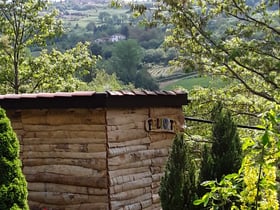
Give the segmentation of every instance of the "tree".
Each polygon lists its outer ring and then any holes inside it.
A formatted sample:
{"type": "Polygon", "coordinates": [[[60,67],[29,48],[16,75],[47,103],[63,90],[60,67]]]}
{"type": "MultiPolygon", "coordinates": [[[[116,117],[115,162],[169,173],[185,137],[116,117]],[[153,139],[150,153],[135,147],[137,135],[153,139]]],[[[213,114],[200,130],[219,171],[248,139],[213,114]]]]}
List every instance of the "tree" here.
{"type": "Polygon", "coordinates": [[[74,48],[67,50],[63,53],[53,48],[50,52],[45,49],[41,51],[40,55],[36,57],[28,56],[30,57],[25,57],[21,67],[23,67],[19,73],[20,78],[17,89],[15,89],[12,82],[9,80],[13,78],[13,75],[4,75],[0,76],[0,81],[2,78],[2,82],[0,85],[1,91],[6,92],[11,92],[14,90],[17,90],[16,93],[23,93],[28,92],[30,93],[38,91],[42,92],[69,91],[73,91],[79,88],[83,83],[81,79],[83,75],[88,74],[94,70],[97,61],[97,57],[91,55],[89,48],[89,43],[78,43],[74,48]]]}
{"type": "Polygon", "coordinates": [[[101,22],[102,23],[107,22],[111,16],[110,13],[106,12],[100,12],[98,16],[98,17],[101,22]]]}
{"type": "Polygon", "coordinates": [[[117,79],[116,74],[111,74],[113,75],[107,74],[105,70],[97,70],[95,76],[92,80],[92,81],[80,87],[82,91],[83,90],[100,91],[119,90],[127,90],[132,89],[135,87],[131,84],[127,85],[125,85],[120,81],[117,79]]]}
{"type": "Polygon", "coordinates": [[[0,2],[0,26],[1,24],[0,32],[1,36],[0,43],[0,57],[1,63],[6,63],[1,69],[2,79],[9,82],[12,86],[15,93],[19,93],[19,88],[22,81],[20,75],[25,65],[25,59],[26,53],[25,49],[30,46],[37,45],[44,45],[47,39],[53,37],[62,32],[61,21],[56,19],[57,12],[55,10],[41,15],[43,10],[47,8],[47,1],[26,0],[18,0],[10,1],[4,0],[0,2]]]}
{"type": "Polygon", "coordinates": [[[212,119],[214,122],[212,132],[213,141],[212,146],[212,152],[211,152],[213,160],[213,171],[214,173],[212,179],[220,180],[225,175],[232,173],[237,173],[241,166],[243,154],[242,156],[242,146],[237,129],[236,125],[233,121],[230,112],[223,110],[222,104],[218,103],[214,108],[212,112],[212,119]]]}
{"type": "Polygon", "coordinates": [[[270,209],[275,210],[279,209],[279,204],[277,199],[276,184],[276,167],[277,159],[279,159],[279,144],[277,143],[279,139],[279,128],[280,118],[276,114],[274,109],[264,114],[262,124],[259,128],[263,128],[263,133],[253,137],[256,139],[250,138],[246,138],[243,146],[246,153],[242,163],[242,168],[236,173],[229,174],[223,177],[220,181],[215,180],[203,182],[202,185],[207,187],[210,191],[194,202],[195,205],[202,205],[207,206],[212,209],[254,209],[265,210],[270,209]],[[229,203],[231,207],[225,205],[229,203]]]}
{"type": "Polygon", "coordinates": [[[92,21],[90,22],[86,25],[86,30],[90,32],[94,33],[94,32],[96,28],[96,24],[92,21]]]}
{"type": "Polygon", "coordinates": [[[34,57],[28,52],[28,47],[41,46],[45,46],[47,41],[63,32],[61,21],[56,18],[56,10],[48,11],[48,6],[47,1],[38,1],[30,0],[26,1],[18,0],[13,1],[0,1],[0,22],[1,26],[0,31],[0,71],[1,93],[8,93],[12,92],[16,93],[42,91],[72,91],[78,88],[81,83],[78,78],[80,74],[84,74],[93,69],[97,61],[97,57],[91,55],[88,49],[89,43],[78,43],[74,48],[61,52],[55,49],[49,50],[43,49],[38,57],[34,57]]]}
{"type": "Polygon", "coordinates": [[[200,1],[195,1],[191,0],[185,1],[167,1],[163,0],[154,14],[156,17],[160,17],[161,22],[168,24],[172,24],[174,27],[170,29],[170,36],[167,37],[167,44],[179,48],[181,55],[181,61],[187,66],[205,73],[211,73],[211,75],[221,75],[235,79],[253,94],[273,102],[280,103],[279,94],[280,83],[278,79],[279,77],[279,63],[280,53],[279,40],[280,34],[278,20],[279,15],[277,10],[269,10],[270,7],[278,3],[278,0],[262,1],[258,1],[253,8],[246,5],[246,0],[240,1],[218,1],[214,0],[200,1]],[[217,34],[209,28],[209,25],[221,17],[228,23],[221,33],[217,34]],[[256,36],[258,32],[259,36],[256,36]]]}
{"type": "Polygon", "coordinates": [[[134,82],[136,78],[136,73],[138,69],[138,65],[139,65],[143,57],[143,51],[135,40],[123,40],[125,41],[120,41],[115,44],[112,51],[112,56],[110,60],[110,64],[109,69],[110,72],[116,72],[116,74],[120,80],[124,82],[124,84],[134,83],[134,82]]]}
{"type": "MultiPolygon", "coordinates": [[[[200,182],[208,181],[213,180],[217,180],[217,182],[220,182],[224,176],[228,174],[237,173],[241,167],[243,155],[242,154],[242,146],[236,126],[234,122],[229,111],[224,111],[221,103],[217,103],[212,112],[212,119],[214,123],[212,127],[212,136],[211,140],[212,144],[209,148],[205,145],[203,152],[202,159],[200,175],[200,182]]],[[[225,202],[221,204],[225,209],[229,209],[232,204],[232,200],[230,203],[225,202]]],[[[199,192],[199,196],[203,197],[202,196],[207,190],[200,188],[199,192]]]]}
{"type": "Polygon", "coordinates": [[[170,154],[166,165],[165,172],[160,184],[160,189],[159,193],[162,207],[163,210],[182,210],[193,209],[195,208],[192,203],[195,198],[196,188],[196,179],[195,166],[189,150],[188,143],[187,145],[183,132],[175,135],[174,141],[172,146],[172,150],[170,154]]]}
{"type": "Polygon", "coordinates": [[[19,151],[20,145],[15,133],[12,129],[10,122],[6,115],[4,110],[0,108],[0,175],[0,210],[11,210],[9,209],[17,210],[25,210],[29,209],[27,203],[27,184],[24,176],[21,169],[21,162],[19,158],[19,151]]]}

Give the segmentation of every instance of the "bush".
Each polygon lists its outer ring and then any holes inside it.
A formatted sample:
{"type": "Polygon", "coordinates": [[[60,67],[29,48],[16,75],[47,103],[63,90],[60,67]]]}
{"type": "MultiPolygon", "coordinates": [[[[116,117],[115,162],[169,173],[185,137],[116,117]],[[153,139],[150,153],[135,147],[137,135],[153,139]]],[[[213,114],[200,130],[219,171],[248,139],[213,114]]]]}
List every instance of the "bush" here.
{"type": "Polygon", "coordinates": [[[21,162],[19,158],[19,151],[20,145],[15,133],[12,129],[10,122],[6,115],[4,110],[0,108],[0,175],[0,210],[21,209],[29,209],[27,203],[27,184],[24,176],[21,169],[21,162]]]}

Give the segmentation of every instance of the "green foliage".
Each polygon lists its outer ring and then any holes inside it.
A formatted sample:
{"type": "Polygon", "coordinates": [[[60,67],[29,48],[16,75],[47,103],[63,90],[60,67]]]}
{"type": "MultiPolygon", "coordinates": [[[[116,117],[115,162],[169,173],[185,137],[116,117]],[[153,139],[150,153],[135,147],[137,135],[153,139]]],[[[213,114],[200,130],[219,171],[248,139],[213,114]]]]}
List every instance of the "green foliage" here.
{"type": "Polygon", "coordinates": [[[211,88],[215,87],[217,88],[221,88],[225,86],[230,83],[228,80],[223,80],[218,77],[200,76],[196,77],[188,78],[184,78],[177,81],[175,81],[168,85],[163,88],[167,90],[172,90],[177,88],[179,87],[184,88],[188,90],[191,90],[197,87],[211,88]]]}
{"type": "MultiPolygon", "coordinates": [[[[178,48],[181,55],[179,59],[187,68],[195,69],[204,73],[214,75],[224,75],[224,76],[237,79],[245,88],[253,94],[274,102],[280,103],[279,96],[279,70],[279,36],[280,36],[277,19],[278,15],[278,11],[269,10],[270,6],[278,4],[278,0],[273,0],[266,2],[260,1],[253,7],[246,6],[246,0],[238,1],[228,1],[204,0],[200,1],[188,0],[187,1],[163,0],[159,5],[153,16],[159,21],[173,26],[169,31],[170,36],[166,37],[166,45],[178,48]],[[222,18],[223,22],[229,23],[224,25],[223,33],[216,34],[209,26],[222,18]]],[[[244,89],[240,89],[240,93],[244,91],[244,89]]]]}
{"type": "Polygon", "coordinates": [[[241,143],[237,129],[236,125],[233,121],[230,112],[224,111],[221,103],[218,103],[212,111],[212,119],[214,122],[212,130],[212,148],[211,152],[213,160],[213,173],[211,178],[214,179],[220,180],[224,175],[237,172],[241,166],[242,158],[242,148],[241,143]]]}
{"type": "MultiPolygon", "coordinates": [[[[217,103],[214,107],[212,111],[212,121],[214,122],[212,126],[212,132],[211,145],[205,145],[202,153],[202,157],[200,175],[200,182],[204,182],[203,187],[207,182],[207,185],[211,184],[210,187],[215,186],[219,186],[220,188],[211,193],[215,194],[222,189],[229,187],[227,179],[222,178],[228,174],[237,173],[241,167],[242,159],[242,147],[236,125],[233,120],[229,111],[225,111],[221,103],[217,103]],[[214,181],[208,181],[210,180],[216,180],[214,181]]],[[[225,195],[220,195],[216,198],[214,203],[218,206],[225,209],[229,209],[233,204],[235,198],[230,197],[227,193],[226,198],[220,197],[225,195]]],[[[201,187],[199,189],[199,195],[202,196],[206,192],[205,188],[201,187]]],[[[202,200],[205,202],[206,197],[211,195],[207,192],[202,200]]],[[[237,195],[239,191],[236,187],[234,190],[237,195]]]]}
{"type": "MultiPolygon", "coordinates": [[[[98,57],[92,56],[89,50],[89,43],[78,43],[75,47],[64,52],[57,51],[56,49],[52,49],[52,51],[42,50],[39,56],[35,57],[37,58],[30,57],[24,61],[24,65],[21,70],[18,79],[20,82],[18,92],[32,92],[39,91],[43,92],[68,91],[73,91],[80,88],[79,87],[84,83],[77,78],[81,78],[89,73],[94,70],[98,57]]],[[[1,87],[11,87],[9,83],[3,83],[1,87]]]]}
{"type": "Polygon", "coordinates": [[[122,82],[118,80],[115,74],[109,75],[111,74],[107,74],[104,70],[98,70],[96,73],[96,74],[92,81],[86,84],[85,84],[78,89],[83,90],[88,90],[102,92],[102,91],[117,90],[127,90],[132,89],[135,87],[131,84],[125,85],[121,83],[122,82]]]}
{"type": "Polygon", "coordinates": [[[110,72],[116,72],[117,75],[120,79],[122,81],[126,84],[127,84],[132,81],[135,81],[136,77],[137,68],[141,61],[143,56],[143,54],[142,50],[138,44],[135,40],[126,40],[128,41],[123,41],[117,42],[114,46],[110,63],[110,72]]]}
{"type": "Polygon", "coordinates": [[[195,201],[194,204],[208,206],[212,209],[224,209],[224,203],[232,202],[231,209],[242,209],[240,210],[255,209],[266,210],[268,209],[275,210],[279,209],[279,204],[277,199],[276,184],[276,164],[279,157],[280,146],[279,143],[279,127],[280,119],[275,113],[275,111],[268,111],[263,118],[263,123],[260,127],[264,129],[264,133],[253,138],[246,138],[243,147],[245,152],[245,156],[243,160],[242,165],[238,173],[229,174],[223,177],[220,182],[214,181],[207,181],[202,184],[208,187],[210,191],[205,194],[202,198],[195,201]]]}
{"type": "Polygon", "coordinates": [[[20,209],[25,210],[29,209],[27,203],[27,184],[24,176],[21,170],[21,162],[19,158],[19,142],[10,124],[10,122],[6,115],[4,110],[0,108],[0,175],[0,210],[20,209]]]}
{"type": "Polygon", "coordinates": [[[18,94],[21,83],[20,76],[22,72],[24,72],[26,64],[25,62],[27,54],[26,55],[25,49],[33,45],[43,45],[46,43],[46,39],[53,37],[62,32],[61,21],[56,19],[57,11],[53,10],[43,14],[42,11],[47,8],[47,1],[41,1],[29,0],[25,1],[19,0],[13,1],[0,1],[0,22],[1,26],[0,31],[1,37],[0,41],[5,43],[0,44],[0,62],[5,64],[1,66],[1,82],[8,82],[16,94],[17,92],[18,94]]]}
{"type": "Polygon", "coordinates": [[[184,138],[184,134],[180,133],[175,136],[175,138],[172,146],[172,150],[167,162],[165,173],[161,181],[159,194],[163,210],[172,210],[195,209],[192,203],[195,198],[196,186],[196,175],[194,161],[190,155],[189,146],[184,138]]]}

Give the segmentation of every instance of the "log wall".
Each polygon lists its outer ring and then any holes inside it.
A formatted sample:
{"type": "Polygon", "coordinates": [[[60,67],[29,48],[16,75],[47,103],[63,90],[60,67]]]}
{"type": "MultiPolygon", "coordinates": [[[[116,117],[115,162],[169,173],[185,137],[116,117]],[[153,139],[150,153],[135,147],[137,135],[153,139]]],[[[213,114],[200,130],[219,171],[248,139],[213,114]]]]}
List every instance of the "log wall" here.
{"type": "Polygon", "coordinates": [[[21,143],[21,157],[23,164],[23,171],[26,177],[28,183],[29,205],[31,209],[51,209],[55,210],[74,209],[82,209],[87,210],[91,209],[102,210],[108,209],[108,189],[106,163],[106,122],[104,109],[85,109],[49,110],[25,110],[7,113],[19,138],[21,143]]]}
{"type": "Polygon", "coordinates": [[[23,164],[23,171],[28,182],[29,198],[29,205],[32,210],[43,209],[62,210],[67,209],[120,210],[155,210],[160,209],[160,202],[158,194],[160,182],[171,145],[175,134],[167,132],[149,132],[145,130],[145,121],[150,118],[156,118],[165,117],[174,119],[179,130],[185,122],[181,108],[170,108],[108,109],[99,109],[48,109],[9,111],[7,113],[18,136],[21,144],[21,157],[23,164]]]}
{"type": "Polygon", "coordinates": [[[181,108],[143,108],[141,109],[123,109],[107,110],[107,117],[108,155],[108,166],[110,189],[109,187],[110,197],[110,208],[113,210],[121,209],[134,210],[146,209],[144,210],[155,210],[160,209],[160,202],[158,194],[160,184],[160,180],[163,174],[166,160],[175,134],[166,132],[146,132],[144,122],[149,118],[154,119],[164,117],[174,119],[177,123],[178,130],[185,124],[181,108]]]}

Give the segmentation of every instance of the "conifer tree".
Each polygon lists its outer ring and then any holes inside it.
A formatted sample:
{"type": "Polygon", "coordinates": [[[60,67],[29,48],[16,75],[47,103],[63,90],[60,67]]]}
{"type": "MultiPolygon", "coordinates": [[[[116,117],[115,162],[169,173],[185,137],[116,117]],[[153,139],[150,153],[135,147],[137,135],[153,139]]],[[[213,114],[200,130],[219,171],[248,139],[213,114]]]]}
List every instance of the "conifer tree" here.
{"type": "Polygon", "coordinates": [[[4,110],[0,108],[0,210],[18,210],[16,209],[24,210],[28,210],[27,199],[27,183],[21,169],[21,162],[19,158],[19,149],[20,145],[15,133],[12,128],[9,119],[8,119],[4,110]]]}
{"type": "Polygon", "coordinates": [[[201,176],[201,181],[209,180],[213,180],[217,179],[219,182],[223,176],[232,173],[236,173],[240,169],[242,161],[242,147],[236,125],[233,120],[229,111],[225,111],[220,101],[212,110],[212,121],[214,122],[212,128],[212,144],[209,148],[205,147],[203,151],[200,178],[201,176]]]}
{"type": "Polygon", "coordinates": [[[184,133],[180,133],[175,136],[175,138],[172,146],[172,150],[167,162],[166,166],[165,173],[161,181],[160,189],[159,193],[162,207],[163,210],[184,210],[197,208],[192,204],[195,198],[196,186],[195,166],[192,160],[187,142],[184,139],[184,133]]]}
{"type": "MultiPolygon", "coordinates": [[[[214,122],[212,128],[212,145],[205,145],[202,155],[202,159],[200,173],[200,181],[201,183],[205,181],[216,180],[219,182],[223,177],[228,174],[237,173],[241,166],[242,162],[242,147],[239,136],[237,131],[237,127],[233,120],[229,111],[224,111],[221,103],[219,102],[212,111],[212,121],[214,122]]],[[[200,186],[198,189],[198,194],[201,198],[207,191],[204,187],[200,186]]],[[[228,203],[223,204],[222,209],[230,209],[231,205],[231,201],[228,203]]]]}
{"type": "Polygon", "coordinates": [[[213,142],[212,147],[213,169],[213,175],[212,173],[213,178],[220,181],[223,176],[229,174],[233,173],[237,173],[241,166],[242,160],[242,147],[236,125],[233,120],[229,111],[224,111],[221,103],[219,103],[214,108],[212,112],[212,119],[214,122],[212,130],[212,140],[213,142]]]}

